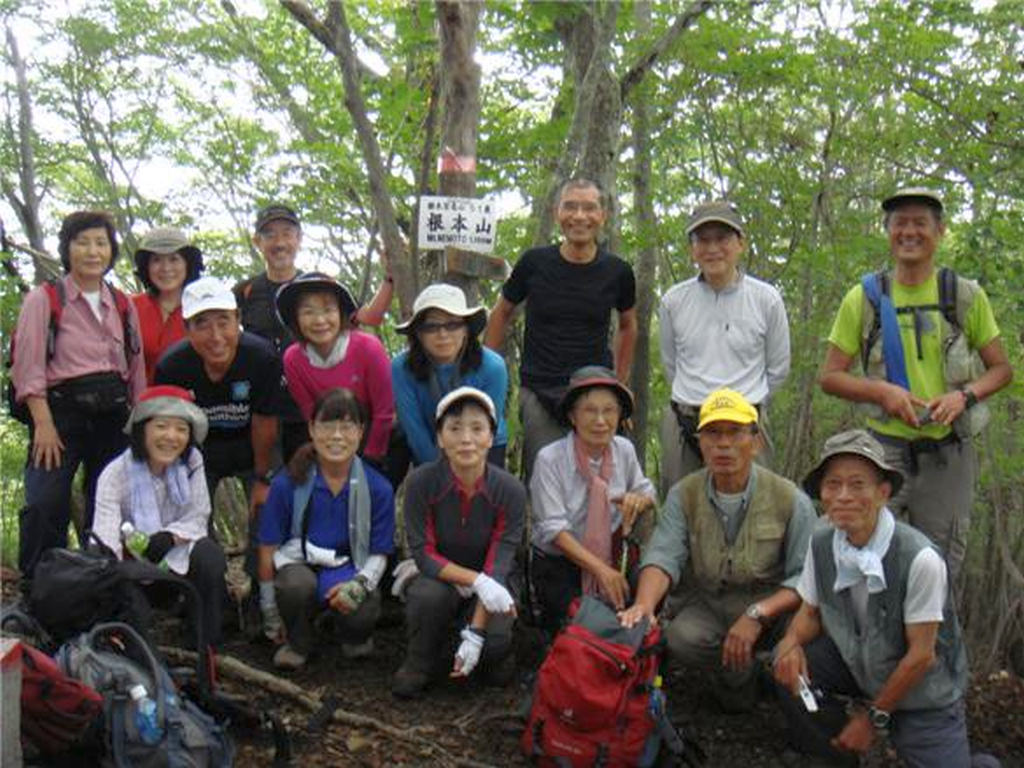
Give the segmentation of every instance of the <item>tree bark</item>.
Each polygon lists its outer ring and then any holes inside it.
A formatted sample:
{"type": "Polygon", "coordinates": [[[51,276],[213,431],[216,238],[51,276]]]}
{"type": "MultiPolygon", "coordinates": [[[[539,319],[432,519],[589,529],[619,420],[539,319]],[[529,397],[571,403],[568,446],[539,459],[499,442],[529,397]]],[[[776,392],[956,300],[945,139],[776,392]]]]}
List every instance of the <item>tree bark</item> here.
{"type": "MultiPolygon", "coordinates": [[[[636,414],[633,420],[634,440],[641,466],[645,465],[649,415],[651,356],[650,332],[654,301],[658,255],[656,236],[656,221],[651,196],[651,150],[649,116],[647,106],[651,88],[643,86],[633,92],[636,98],[632,100],[634,165],[633,180],[634,212],[638,246],[634,264],[636,274],[638,335],[631,375],[631,385],[636,401],[636,414]]],[[[641,37],[649,33],[651,24],[651,8],[649,0],[642,0],[636,3],[634,10],[637,32],[641,37]]]]}
{"type": "MultiPolygon", "coordinates": [[[[9,58],[15,73],[18,101],[18,114],[17,137],[11,143],[17,150],[18,189],[3,175],[3,192],[18,218],[30,246],[34,251],[45,252],[45,244],[40,218],[40,200],[35,164],[34,133],[34,121],[31,95],[26,72],[26,64],[20,53],[16,37],[8,26],[6,33],[9,58]]],[[[40,269],[38,262],[33,256],[37,284],[45,277],[44,270],[40,269]]]]}
{"type": "MultiPolygon", "coordinates": [[[[474,198],[476,194],[476,149],[480,109],[480,68],[474,59],[482,3],[477,0],[441,0],[436,4],[441,49],[440,86],[443,109],[443,120],[440,155],[439,191],[442,196],[474,198]]],[[[479,298],[478,278],[450,271],[444,276],[447,281],[460,286],[466,294],[467,301],[473,306],[479,298]]]]}

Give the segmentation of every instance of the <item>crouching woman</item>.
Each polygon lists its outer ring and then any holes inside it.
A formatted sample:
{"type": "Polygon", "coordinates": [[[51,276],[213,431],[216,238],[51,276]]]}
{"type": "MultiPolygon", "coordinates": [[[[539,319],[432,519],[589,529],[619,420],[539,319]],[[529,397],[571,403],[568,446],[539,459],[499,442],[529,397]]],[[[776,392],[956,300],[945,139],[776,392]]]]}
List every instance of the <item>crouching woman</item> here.
{"type": "Polygon", "coordinates": [[[356,456],[364,437],[367,416],[352,391],[336,388],[323,391],[315,400],[308,428],[312,442],[297,450],[286,470],[275,477],[259,520],[259,561],[260,601],[266,635],[276,640],[285,639],[272,659],[278,669],[293,670],[304,666],[313,646],[313,621],[324,608],[335,612],[334,624],[340,636],[344,656],[351,659],[372,654],[372,634],[380,614],[380,598],[377,587],[393,547],[395,522],[393,493],[387,479],[356,456]]]}
{"type": "Polygon", "coordinates": [[[132,411],[125,429],[130,436],[130,447],[109,463],[98,478],[93,533],[121,558],[125,556],[121,533],[124,523],[131,523],[135,531],[149,537],[144,550],[136,554],[155,563],[164,563],[169,570],[185,576],[194,583],[200,595],[202,618],[210,642],[215,645],[220,642],[224,593],[225,556],[219,544],[207,535],[211,510],[202,456],[197,447],[206,438],[208,423],[205,414],[195,405],[190,392],[175,386],[152,386],[144,390],[132,411]]]}
{"type": "Polygon", "coordinates": [[[494,403],[486,393],[471,387],[459,387],[441,399],[436,410],[436,434],[442,457],[417,468],[407,479],[404,513],[409,547],[420,573],[408,587],[406,607],[407,656],[393,679],[393,694],[400,697],[419,696],[438,674],[449,670],[452,677],[467,677],[479,666],[486,683],[507,684],[514,673],[511,632],[517,608],[508,584],[516,549],[522,536],[526,499],[525,488],[516,478],[486,460],[498,426],[494,403]],[[452,662],[446,655],[453,628],[458,631],[458,648],[452,662]]]}

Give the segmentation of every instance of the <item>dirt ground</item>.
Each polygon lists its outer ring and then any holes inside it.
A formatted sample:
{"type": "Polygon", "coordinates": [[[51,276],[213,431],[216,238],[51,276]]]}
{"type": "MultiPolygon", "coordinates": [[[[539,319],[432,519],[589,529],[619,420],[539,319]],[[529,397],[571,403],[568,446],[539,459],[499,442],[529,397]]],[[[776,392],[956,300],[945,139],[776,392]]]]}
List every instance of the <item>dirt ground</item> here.
{"type": "MultiPolygon", "coordinates": [[[[340,708],[415,734],[421,741],[414,743],[373,729],[311,723],[309,714],[250,688],[245,692],[229,679],[222,682],[229,690],[244,693],[283,714],[292,733],[296,766],[449,766],[458,764],[509,767],[531,764],[518,751],[531,674],[539,666],[543,651],[539,632],[518,626],[516,637],[518,682],[506,689],[485,688],[472,681],[446,681],[419,701],[394,700],[390,693],[391,676],[401,663],[404,651],[401,606],[388,600],[371,660],[347,661],[325,636],[324,649],[300,672],[287,679],[324,698],[333,696],[340,708]]],[[[787,749],[784,719],[768,698],[750,715],[726,715],[712,702],[709,676],[672,671],[664,682],[673,722],[706,752],[706,766],[769,768],[804,765],[787,749]]],[[[1024,680],[1005,673],[974,681],[968,699],[972,750],[988,752],[1000,758],[1004,768],[1024,768],[1024,680]]],[[[271,766],[273,751],[265,735],[238,732],[239,766],[271,766]]],[[[265,671],[272,671],[270,644],[253,644],[237,639],[228,643],[223,651],[265,671]]],[[[880,748],[864,765],[893,766],[899,764],[880,748]]]]}
{"type": "MultiPolygon", "coordinates": [[[[302,768],[478,766],[509,768],[531,764],[518,751],[532,676],[544,655],[539,631],[520,625],[516,630],[517,682],[504,689],[485,688],[474,681],[445,681],[418,701],[393,700],[390,691],[391,677],[403,659],[404,641],[401,605],[388,599],[375,638],[375,652],[370,659],[347,661],[329,635],[319,635],[322,650],[300,672],[280,677],[346,712],[369,718],[382,727],[357,727],[331,722],[261,686],[221,674],[220,687],[262,710],[275,712],[290,731],[293,756],[290,765],[302,768]]],[[[709,675],[670,671],[664,683],[673,723],[706,752],[705,767],[788,768],[807,764],[787,749],[784,719],[769,698],[762,701],[751,715],[725,715],[713,701],[709,675]]],[[[999,673],[983,679],[974,678],[968,696],[968,716],[973,750],[988,752],[1000,758],[1004,768],[1024,768],[1024,680],[1009,673],[999,673]]],[[[270,734],[234,726],[230,729],[239,750],[235,765],[248,768],[274,765],[274,749],[270,734]]],[[[221,656],[233,657],[258,670],[273,673],[271,644],[251,641],[230,622],[221,656]]],[[[884,768],[899,765],[881,746],[861,765],[884,768]]],[[[157,631],[161,643],[183,635],[174,620],[162,622],[157,631]]],[[[3,601],[17,600],[17,586],[5,579],[3,601]]]]}

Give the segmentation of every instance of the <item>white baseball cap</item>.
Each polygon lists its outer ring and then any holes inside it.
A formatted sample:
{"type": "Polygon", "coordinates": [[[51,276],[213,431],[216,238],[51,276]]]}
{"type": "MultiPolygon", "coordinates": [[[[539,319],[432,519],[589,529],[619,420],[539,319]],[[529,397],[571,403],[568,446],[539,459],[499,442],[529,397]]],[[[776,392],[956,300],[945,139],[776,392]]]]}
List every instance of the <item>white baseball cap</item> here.
{"type": "Polygon", "coordinates": [[[183,319],[188,320],[203,312],[210,310],[237,310],[237,304],[235,296],[230,287],[215,277],[203,277],[185,286],[182,297],[182,313],[183,319]]]}
{"type": "Polygon", "coordinates": [[[497,417],[494,403],[488,394],[471,386],[461,386],[450,392],[439,401],[436,410],[436,421],[438,425],[446,411],[455,403],[462,400],[473,400],[483,407],[489,418],[493,429],[497,428],[497,417]]]}

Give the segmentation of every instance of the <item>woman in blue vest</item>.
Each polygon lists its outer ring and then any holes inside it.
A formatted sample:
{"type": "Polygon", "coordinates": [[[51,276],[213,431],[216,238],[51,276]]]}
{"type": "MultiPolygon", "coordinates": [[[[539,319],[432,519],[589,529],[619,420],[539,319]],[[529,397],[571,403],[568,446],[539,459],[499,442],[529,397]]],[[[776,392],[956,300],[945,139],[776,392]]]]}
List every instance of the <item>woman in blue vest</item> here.
{"type": "Polygon", "coordinates": [[[377,586],[393,548],[394,524],[394,499],[389,481],[357,456],[366,427],[366,411],[351,391],[336,388],[323,391],[316,400],[308,427],[312,442],[298,449],[286,469],[273,479],[268,499],[260,515],[259,548],[260,603],[266,636],[282,643],[273,656],[274,666],[286,670],[302,668],[313,648],[313,621],[325,608],[333,611],[345,658],[361,658],[373,653],[371,636],[381,611],[377,586]]]}
{"type": "Polygon", "coordinates": [[[488,454],[488,462],[504,468],[507,433],[504,412],[508,383],[507,369],[502,356],[481,346],[479,337],[486,323],[487,313],[484,307],[468,307],[463,290],[453,285],[438,283],[426,287],[414,301],[413,315],[407,322],[396,326],[396,331],[408,337],[408,349],[392,360],[392,381],[397,414],[412,456],[412,463],[417,466],[437,459],[439,454],[435,430],[435,412],[438,404],[445,395],[461,386],[471,386],[487,393],[496,407],[497,423],[494,444],[488,454]]]}

